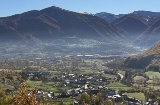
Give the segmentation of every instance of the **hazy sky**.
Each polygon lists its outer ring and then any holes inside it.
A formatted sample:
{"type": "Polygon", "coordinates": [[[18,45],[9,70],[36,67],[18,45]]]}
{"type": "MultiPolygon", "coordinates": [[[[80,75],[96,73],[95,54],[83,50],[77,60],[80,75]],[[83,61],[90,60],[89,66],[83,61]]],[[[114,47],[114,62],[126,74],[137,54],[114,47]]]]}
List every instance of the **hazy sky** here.
{"type": "Polygon", "coordinates": [[[0,0],[0,17],[8,16],[24,12],[31,10],[40,10],[47,7],[54,6],[61,7],[61,8],[77,12],[86,12],[90,13],[107,12],[117,14],[130,13],[134,11],[141,10],[145,10],[157,12],[160,12],[160,0],[0,0]]]}

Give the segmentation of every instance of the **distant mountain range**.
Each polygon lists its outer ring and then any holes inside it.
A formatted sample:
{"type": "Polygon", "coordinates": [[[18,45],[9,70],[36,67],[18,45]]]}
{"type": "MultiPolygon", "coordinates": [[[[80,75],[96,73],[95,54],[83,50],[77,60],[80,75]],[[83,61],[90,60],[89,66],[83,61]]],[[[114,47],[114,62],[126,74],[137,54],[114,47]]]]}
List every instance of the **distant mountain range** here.
{"type": "Polygon", "coordinates": [[[28,40],[26,39],[35,40],[43,40],[48,39],[52,40],[52,39],[68,37],[75,38],[73,37],[84,38],[104,37],[107,36],[120,36],[123,32],[123,30],[111,25],[107,22],[99,17],[84,13],[78,13],[70,11],[69,11],[56,7],[53,6],[39,11],[36,10],[23,13],[7,17],[0,18],[0,39],[7,40],[11,39],[12,40],[17,39],[28,40]]]}
{"type": "Polygon", "coordinates": [[[124,64],[126,67],[138,69],[146,69],[159,71],[160,67],[160,41],[158,42],[150,48],[150,49],[145,52],[141,54],[129,57],[124,61],[124,64]]]}
{"type": "Polygon", "coordinates": [[[10,41],[17,40],[31,40],[35,41],[44,40],[53,40],[59,38],[74,38],[93,39],[102,38],[102,39],[111,37],[116,39],[119,38],[123,39],[123,38],[127,39],[132,43],[135,45],[142,46],[150,46],[158,40],[160,40],[160,13],[158,12],[142,11],[136,11],[132,13],[128,14],[124,14],[116,15],[108,13],[103,12],[95,14],[96,15],[84,13],[78,13],[71,11],[65,10],[58,7],[53,6],[39,11],[37,10],[30,11],[20,14],[12,15],[14,16],[4,17],[0,18],[0,39],[1,41],[12,40],[10,41]]]}
{"type": "MultiPolygon", "coordinates": [[[[160,17],[160,12],[156,12],[146,11],[135,11],[132,13],[128,13],[131,14],[136,15],[136,16],[141,18],[147,21],[147,22],[152,21],[152,20],[158,18],[156,17],[160,17]]],[[[105,20],[110,23],[119,18],[127,14],[122,14],[116,15],[111,13],[103,12],[99,12],[101,13],[96,13],[95,16],[97,16],[105,20]]]]}
{"type": "Polygon", "coordinates": [[[105,20],[111,24],[122,29],[128,33],[127,36],[131,37],[133,39],[133,43],[136,45],[145,46],[150,46],[152,45],[159,40],[160,40],[160,12],[142,11],[135,11],[132,13],[128,14],[124,14],[116,15],[108,13],[103,12],[95,14],[95,16],[97,16],[105,20]]]}
{"type": "Polygon", "coordinates": [[[133,14],[141,18],[142,18],[147,21],[148,24],[152,24],[155,20],[156,18],[160,17],[160,12],[156,12],[146,11],[134,11],[133,14]]]}

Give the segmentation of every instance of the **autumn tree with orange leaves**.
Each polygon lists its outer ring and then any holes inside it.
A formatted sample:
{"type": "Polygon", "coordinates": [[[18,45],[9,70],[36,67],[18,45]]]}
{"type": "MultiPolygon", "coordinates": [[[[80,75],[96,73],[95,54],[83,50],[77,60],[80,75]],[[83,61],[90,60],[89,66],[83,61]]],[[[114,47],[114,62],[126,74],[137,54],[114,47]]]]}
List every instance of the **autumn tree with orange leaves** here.
{"type": "Polygon", "coordinates": [[[0,105],[40,105],[40,104],[36,99],[36,94],[38,90],[36,87],[34,88],[29,92],[28,91],[28,87],[27,83],[23,82],[20,86],[18,90],[12,95],[5,95],[3,91],[0,91],[0,105]]]}

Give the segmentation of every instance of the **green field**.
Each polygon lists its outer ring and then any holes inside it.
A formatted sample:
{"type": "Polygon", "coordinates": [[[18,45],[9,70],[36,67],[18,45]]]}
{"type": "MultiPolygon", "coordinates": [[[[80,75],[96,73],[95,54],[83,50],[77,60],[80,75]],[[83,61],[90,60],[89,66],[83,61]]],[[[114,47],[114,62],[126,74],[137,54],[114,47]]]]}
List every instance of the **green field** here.
{"type": "Polygon", "coordinates": [[[155,86],[149,85],[146,87],[151,88],[154,90],[160,90],[160,85],[155,86]]]}
{"type": "Polygon", "coordinates": [[[134,79],[136,81],[140,80],[144,80],[147,79],[142,76],[135,76],[134,79]]]}
{"type": "Polygon", "coordinates": [[[144,73],[151,79],[153,79],[153,77],[158,76],[156,77],[160,77],[160,73],[159,72],[149,71],[144,73]]]}
{"type": "Polygon", "coordinates": [[[42,81],[32,81],[28,80],[26,81],[29,86],[31,87],[36,86],[40,86],[42,83],[42,81]]]}
{"type": "Polygon", "coordinates": [[[143,93],[125,93],[127,96],[135,98],[139,100],[141,100],[145,101],[145,97],[143,93]]]}
{"type": "Polygon", "coordinates": [[[149,71],[144,73],[149,77],[149,80],[146,82],[150,84],[148,85],[147,88],[151,88],[155,90],[159,90],[160,89],[160,85],[158,85],[152,86],[156,83],[153,82],[156,82],[152,79],[155,77],[160,78],[160,73],[159,72],[149,71]]]}
{"type": "Polygon", "coordinates": [[[80,71],[82,74],[86,74],[93,73],[93,72],[98,73],[98,70],[93,70],[89,69],[85,68],[87,69],[80,69],[80,71]]]}
{"type": "Polygon", "coordinates": [[[42,83],[42,81],[32,81],[28,80],[26,81],[29,86],[30,91],[33,87],[37,86],[35,87],[39,87],[37,88],[41,89],[45,91],[49,91],[47,90],[55,92],[55,96],[59,95],[59,89],[65,90],[64,89],[66,88],[60,87],[62,88],[58,88],[57,85],[60,83],[56,83],[56,84],[53,82],[42,83]]]}
{"type": "Polygon", "coordinates": [[[73,99],[69,98],[62,98],[64,99],[56,100],[52,100],[52,102],[47,103],[49,102],[42,104],[39,105],[62,105],[61,101],[62,103],[63,101],[63,105],[73,105],[73,99]]]}
{"type": "Polygon", "coordinates": [[[129,87],[118,82],[114,82],[107,85],[107,86],[116,90],[127,90],[132,88],[130,87],[129,87]]]}
{"type": "Polygon", "coordinates": [[[117,75],[107,74],[101,74],[105,77],[108,78],[112,78],[112,79],[116,77],[117,77],[117,75]]]}

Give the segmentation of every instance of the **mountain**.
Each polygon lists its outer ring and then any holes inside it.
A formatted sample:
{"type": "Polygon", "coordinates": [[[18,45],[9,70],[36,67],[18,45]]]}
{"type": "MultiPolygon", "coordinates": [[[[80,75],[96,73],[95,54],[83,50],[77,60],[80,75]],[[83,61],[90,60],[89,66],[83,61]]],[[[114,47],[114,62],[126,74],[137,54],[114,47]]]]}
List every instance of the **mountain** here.
{"type": "Polygon", "coordinates": [[[145,52],[141,54],[129,57],[124,61],[124,64],[126,67],[138,69],[147,69],[159,71],[160,67],[160,41],[158,42],[151,47],[150,49],[145,52]]]}
{"type": "Polygon", "coordinates": [[[137,38],[135,42],[137,45],[150,46],[152,45],[159,40],[160,40],[160,18],[155,19],[155,22],[147,29],[137,38]]]}
{"type": "Polygon", "coordinates": [[[28,40],[26,39],[34,40],[38,40],[51,39],[69,37],[88,38],[100,37],[109,36],[121,36],[122,33],[123,35],[123,30],[122,30],[111,25],[104,20],[96,16],[94,16],[90,14],[82,13],[78,13],[62,9],[58,7],[53,6],[39,11],[35,10],[27,12],[21,14],[17,14],[12,16],[0,18],[0,39],[3,40],[28,40]]]}
{"type": "MultiPolygon", "coordinates": [[[[11,16],[7,17],[0,17],[0,42],[18,41],[27,42],[27,41],[40,42],[44,41],[50,43],[52,46],[52,42],[58,39],[62,39],[65,43],[64,46],[72,44],[72,47],[79,43],[80,47],[84,46],[86,48],[83,43],[83,39],[87,39],[86,43],[90,40],[94,40],[93,42],[97,42],[97,49],[102,50],[106,49],[102,53],[106,53],[108,49],[113,51],[113,49],[117,51],[119,55],[123,53],[124,55],[130,53],[130,52],[134,53],[134,51],[139,51],[139,47],[133,45],[132,44],[133,40],[139,46],[139,43],[149,39],[148,35],[155,38],[156,34],[160,33],[159,28],[160,25],[159,18],[153,19],[154,23],[151,25],[142,17],[146,17],[151,14],[147,13],[135,12],[130,14],[124,15],[117,15],[106,13],[100,13],[95,15],[86,13],[79,13],[71,11],[66,10],[58,7],[53,6],[51,7],[40,10],[34,10],[11,16]],[[109,22],[101,18],[104,16],[109,22]],[[129,52],[127,51],[129,48],[129,52]],[[142,14],[142,16],[139,15],[142,14]]],[[[92,45],[92,41],[90,45],[94,49],[92,45]]],[[[158,15],[153,15],[154,18],[158,15]]]]}
{"type": "Polygon", "coordinates": [[[125,15],[122,14],[116,15],[110,13],[104,12],[99,12],[101,13],[96,13],[95,16],[97,16],[101,18],[110,23],[119,18],[125,15]]]}
{"type": "Polygon", "coordinates": [[[151,24],[149,25],[153,24],[154,20],[159,17],[160,17],[160,12],[144,11],[134,11],[133,14],[137,16],[146,20],[148,24],[151,24]]]}
{"type": "Polygon", "coordinates": [[[128,33],[129,36],[133,36],[131,35],[136,36],[137,36],[144,32],[148,27],[147,23],[142,19],[137,16],[133,14],[129,14],[127,15],[122,16],[124,17],[119,18],[111,23],[112,24],[115,26],[120,28],[124,30],[128,33]]]}
{"type": "MultiPolygon", "coordinates": [[[[153,24],[154,20],[159,17],[160,17],[160,12],[145,11],[141,10],[143,11],[135,11],[131,13],[128,14],[132,14],[140,18],[145,20],[148,25],[149,25],[153,24]]],[[[127,14],[122,14],[116,15],[111,13],[103,12],[99,12],[101,13],[96,13],[95,16],[97,16],[105,20],[110,23],[114,21],[115,20],[116,20],[125,15],[129,15],[127,14]]]]}
{"type": "MultiPolygon", "coordinates": [[[[113,25],[122,29],[127,32],[129,37],[131,37],[134,41],[136,38],[135,44],[145,42],[145,41],[146,40],[153,39],[151,38],[150,37],[152,33],[153,35],[159,33],[158,29],[159,23],[160,12],[144,11],[135,11],[129,14],[125,14],[115,15],[110,13],[102,12],[95,14],[95,16],[97,16],[105,20],[113,25]],[[141,39],[146,39],[144,40],[141,39]]],[[[147,47],[148,46],[151,46],[153,44],[160,39],[158,37],[158,40],[148,42],[147,41],[148,45],[145,43],[147,47]]],[[[156,38],[152,37],[155,39],[157,39],[157,36],[156,38]]]]}

